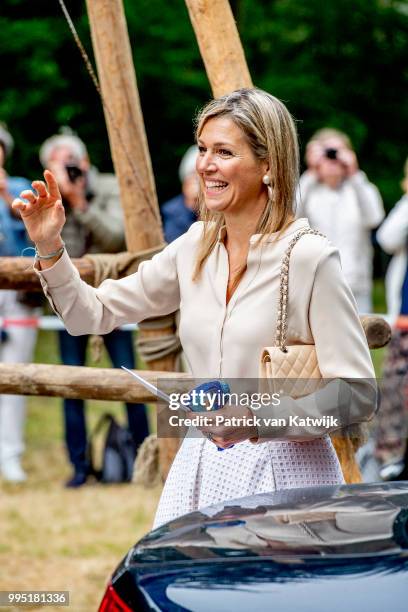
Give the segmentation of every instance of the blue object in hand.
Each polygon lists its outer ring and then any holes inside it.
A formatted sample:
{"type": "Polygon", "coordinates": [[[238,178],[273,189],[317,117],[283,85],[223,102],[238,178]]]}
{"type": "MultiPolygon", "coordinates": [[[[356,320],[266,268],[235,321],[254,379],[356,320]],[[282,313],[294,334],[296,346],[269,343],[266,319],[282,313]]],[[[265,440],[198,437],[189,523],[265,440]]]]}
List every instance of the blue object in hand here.
{"type": "MultiPolygon", "coordinates": [[[[222,381],[215,380],[203,383],[194,388],[190,393],[191,400],[188,407],[194,412],[205,412],[218,410],[224,406],[223,399],[224,394],[230,393],[230,388],[228,384],[222,381]]],[[[217,447],[219,451],[228,450],[217,447]]]]}

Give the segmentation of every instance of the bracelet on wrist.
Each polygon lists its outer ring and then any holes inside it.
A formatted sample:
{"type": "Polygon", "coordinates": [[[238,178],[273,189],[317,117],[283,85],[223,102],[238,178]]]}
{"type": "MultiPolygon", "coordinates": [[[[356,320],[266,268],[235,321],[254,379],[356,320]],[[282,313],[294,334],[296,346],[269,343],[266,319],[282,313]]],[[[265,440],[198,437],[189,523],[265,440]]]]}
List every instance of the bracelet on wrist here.
{"type": "Polygon", "coordinates": [[[65,248],[65,244],[62,240],[62,246],[57,250],[53,252],[49,253],[45,255],[41,255],[38,251],[37,246],[35,246],[35,259],[42,260],[49,260],[61,255],[64,252],[65,248]]]}

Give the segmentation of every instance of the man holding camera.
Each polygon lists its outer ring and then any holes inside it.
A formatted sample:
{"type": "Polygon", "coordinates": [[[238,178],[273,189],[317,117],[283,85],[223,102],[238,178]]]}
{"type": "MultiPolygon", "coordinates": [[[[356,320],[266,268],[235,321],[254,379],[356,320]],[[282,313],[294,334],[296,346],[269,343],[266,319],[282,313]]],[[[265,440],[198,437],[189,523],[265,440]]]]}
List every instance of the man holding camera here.
{"type": "MultiPolygon", "coordinates": [[[[43,143],[40,150],[40,160],[44,168],[51,170],[58,181],[67,220],[61,233],[70,257],[81,257],[88,253],[115,253],[125,249],[124,229],[118,184],[114,174],[101,174],[91,165],[85,145],[75,134],[62,134],[52,136],[43,143]]],[[[86,456],[87,435],[83,400],[64,399],[65,434],[69,457],[74,469],[72,477],[65,485],[69,487],[79,487],[86,483],[90,468],[86,456]]],[[[134,369],[134,353],[131,332],[118,329],[102,337],[114,367],[126,366],[134,369]]],[[[62,362],[66,365],[84,365],[88,340],[89,336],[72,336],[64,330],[59,332],[59,339],[62,362]]],[[[144,404],[126,403],[129,427],[136,449],[149,432],[144,404]]]]}
{"type": "Polygon", "coordinates": [[[360,313],[372,313],[372,267],[373,251],[370,232],[381,223],[385,215],[381,197],[377,188],[369,182],[364,172],[359,169],[357,158],[347,135],[337,130],[326,128],[317,132],[308,143],[306,150],[307,171],[300,178],[300,201],[297,212],[298,217],[307,217],[312,228],[319,230],[339,249],[343,271],[353,293],[360,313]]]}

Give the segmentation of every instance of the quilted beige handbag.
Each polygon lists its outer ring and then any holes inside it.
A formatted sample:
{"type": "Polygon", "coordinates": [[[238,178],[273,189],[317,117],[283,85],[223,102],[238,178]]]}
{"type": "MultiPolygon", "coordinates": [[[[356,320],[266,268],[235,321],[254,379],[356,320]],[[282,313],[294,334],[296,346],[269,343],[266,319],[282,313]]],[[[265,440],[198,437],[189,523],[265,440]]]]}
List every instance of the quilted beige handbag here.
{"type": "MultiPolygon", "coordinates": [[[[306,234],[323,235],[318,231],[307,228],[297,233],[290,242],[284,254],[281,265],[280,278],[280,287],[275,346],[265,347],[262,351],[259,376],[263,381],[263,385],[271,394],[284,388],[284,393],[296,399],[311,393],[321,386],[322,378],[314,345],[286,345],[288,310],[289,264],[291,252],[299,240],[306,234]]],[[[332,441],[339,459],[346,483],[362,482],[361,474],[355,456],[353,443],[347,431],[343,430],[340,435],[332,436],[332,441]]]]}

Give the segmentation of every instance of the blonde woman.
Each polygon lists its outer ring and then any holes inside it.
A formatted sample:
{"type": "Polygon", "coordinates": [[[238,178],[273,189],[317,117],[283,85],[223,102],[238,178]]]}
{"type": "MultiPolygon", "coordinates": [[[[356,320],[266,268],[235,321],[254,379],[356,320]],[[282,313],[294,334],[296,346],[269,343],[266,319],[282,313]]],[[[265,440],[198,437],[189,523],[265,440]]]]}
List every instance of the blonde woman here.
{"type": "MultiPolygon", "coordinates": [[[[309,226],[305,219],[294,220],[293,203],[298,177],[298,145],[294,123],[286,107],[276,98],[258,89],[242,89],[211,102],[198,114],[196,134],[199,151],[196,167],[200,182],[201,220],[151,260],[143,263],[136,274],[117,281],[107,280],[96,290],[82,281],[64,249],[60,236],[64,215],[57,184],[50,172],[44,172],[47,185],[40,181],[33,183],[39,197],[22,192],[29,202],[16,201],[13,206],[20,211],[38,251],[37,267],[45,293],[71,334],[105,333],[122,324],[169,313],[180,308],[180,338],[192,375],[197,378],[257,378],[261,347],[273,344],[276,326],[280,265],[284,251],[298,231],[309,226]]],[[[236,427],[221,426],[204,429],[205,437],[184,439],[164,487],[155,522],[156,526],[185,513],[226,499],[283,488],[342,483],[343,476],[327,431],[317,430],[305,441],[305,432],[277,428],[267,434],[251,425],[236,427]],[[218,453],[217,446],[228,450],[218,453]]],[[[293,252],[289,289],[288,344],[315,344],[322,376],[329,378],[369,379],[374,376],[369,352],[350,291],[342,275],[337,251],[323,236],[307,235],[300,240],[293,252]]],[[[347,402],[352,406],[350,422],[363,422],[371,417],[375,406],[364,401],[353,401],[354,385],[350,383],[347,402]]],[[[220,413],[243,417],[251,415],[249,408],[242,406],[225,406],[220,413]]],[[[288,402],[284,410],[301,410],[301,406],[288,402]]]]}

